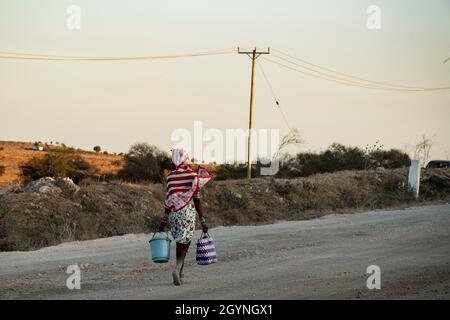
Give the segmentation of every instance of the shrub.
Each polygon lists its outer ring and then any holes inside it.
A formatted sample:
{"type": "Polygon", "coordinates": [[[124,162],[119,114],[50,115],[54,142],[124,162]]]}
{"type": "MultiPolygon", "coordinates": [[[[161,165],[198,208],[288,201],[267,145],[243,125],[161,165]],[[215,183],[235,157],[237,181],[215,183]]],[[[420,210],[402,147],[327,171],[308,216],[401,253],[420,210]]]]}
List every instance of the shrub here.
{"type": "Polygon", "coordinates": [[[409,166],[411,162],[409,155],[399,150],[395,149],[388,150],[390,151],[378,150],[373,152],[369,154],[369,160],[372,166],[377,167],[383,167],[387,169],[391,169],[405,167],[409,166]]]}
{"type": "MultiPolygon", "coordinates": [[[[247,177],[247,164],[232,164],[226,163],[228,164],[223,164],[216,166],[214,177],[215,180],[239,179],[241,179],[247,177]]],[[[252,177],[256,176],[257,171],[255,167],[256,166],[252,166],[252,177]]]]}
{"type": "Polygon", "coordinates": [[[322,159],[323,157],[321,172],[333,172],[341,170],[359,170],[364,169],[364,155],[364,151],[357,147],[348,147],[337,143],[333,143],[322,155],[322,159]]]}
{"type": "Polygon", "coordinates": [[[97,145],[98,146],[94,146],[93,150],[98,153],[99,152],[101,151],[101,147],[97,145]]]}
{"type": "Polygon", "coordinates": [[[334,143],[326,150],[320,153],[313,153],[309,152],[303,153],[299,153],[295,156],[285,156],[281,161],[278,176],[285,177],[303,177],[312,175],[317,173],[328,172],[332,172],[344,170],[359,170],[364,169],[365,161],[364,151],[356,147],[348,147],[340,144],[334,143]]]}
{"type": "Polygon", "coordinates": [[[361,149],[357,147],[348,147],[340,144],[334,143],[326,150],[320,153],[313,153],[309,152],[303,153],[299,153],[294,156],[286,156],[281,160],[280,169],[277,175],[280,177],[304,177],[319,173],[329,173],[344,170],[359,170],[380,167],[391,169],[404,167],[410,165],[410,159],[408,155],[398,150],[394,149],[387,151],[382,150],[378,148],[365,152],[361,149]]]}
{"type": "MultiPolygon", "coordinates": [[[[0,176],[4,174],[5,170],[5,167],[2,165],[0,165],[0,176]]],[[[0,151],[4,150],[3,149],[3,147],[0,147],[0,151]]],[[[2,158],[1,156],[0,159],[2,158]]]]}
{"type": "Polygon", "coordinates": [[[171,159],[167,154],[156,147],[145,143],[137,143],[132,146],[129,151],[124,157],[125,163],[123,168],[119,172],[119,177],[125,180],[136,182],[147,181],[158,182],[162,182],[163,174],[164,170],[171,169],[172,165],[171,159]]]}
{"type": "Polygon", "coordinates": [[[22,175],[31,180],[37,179],[48,176],[53,177],[68,177],[76,182],[80,181],[83,177],[87,176],[90,165],[82,157],[69,149],[64,151],[45,154],[45,157],[34,157],[22,166],[22,175]]]}

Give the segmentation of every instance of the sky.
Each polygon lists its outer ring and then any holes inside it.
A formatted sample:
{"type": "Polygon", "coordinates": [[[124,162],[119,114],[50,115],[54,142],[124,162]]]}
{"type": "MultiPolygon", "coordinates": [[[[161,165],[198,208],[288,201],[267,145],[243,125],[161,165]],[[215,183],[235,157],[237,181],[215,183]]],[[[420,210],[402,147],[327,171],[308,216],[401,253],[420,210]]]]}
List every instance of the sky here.
{"type": "MultiPolygon", "coordinates": [[[[0,51],[58,55],[104,56],[173,54],[240,47],[273,48],[323,66],[371,80],[415,86],[450,86],[450,62],[443,63],[450,55],[450,0],[408,0],[282,1],[242,0],[215,1],[93,0],[0,0],[0,51]],[[371,5],[379,6],[381,15],[381,29],[367,29],[367,8],[371,5]],[[81,10],[80,30],[70,30],[67,25],[69,5],[77,5],[81,10]]],[[[203,129],[214,128],[222,130],[248,127],[251,59],[233,52],[226,55],[188,58],[175,60],[78,62],[70,61],[31,61],[0,59],[0,140],[29,141],[55,141],[90,150],[96,145],[111,152],[126,152],[134,142],[147,142],[167,151],[172,147],[171,133],[178,128],[193,129],[195,120],[202,121],[203,129]]],[[[378,141],[386,148],[412,149],[424,134],[433,139],[432,158],[443,159],[450,157],[450,91],[406,92],[375,90],[347,86],[297,73],[259,58],[291,127],[297,128],[305,142],[289,152],[324,150],[333,142],[363,147],[378,141]]],[[[256,129],[280,129],[281,135],[286,134],[288,130],[259,69],[255,73],[254,125],[256,129]]]]}

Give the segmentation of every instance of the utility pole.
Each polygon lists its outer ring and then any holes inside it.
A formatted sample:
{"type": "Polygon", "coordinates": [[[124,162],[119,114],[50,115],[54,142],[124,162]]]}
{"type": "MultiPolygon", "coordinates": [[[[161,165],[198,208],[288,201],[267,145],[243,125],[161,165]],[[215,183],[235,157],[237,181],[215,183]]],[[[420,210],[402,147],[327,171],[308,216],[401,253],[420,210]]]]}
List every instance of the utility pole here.
{"type": "Polygon", "coordinates": [[[241,51],[238,46],[238,54],[245,54],[252,59],[251,82],[250,104],[249,119],[248,145],[247,164],[248,162],[247,174],[247,178],[251,178],[251,173],[252,143],[252,139],[253,117],[253,111],[254,89],[255,63],[257,58],[262,54],[270,54],[270,47],[265,51],[257,51],[256,47],[251,51],[241,51]]]}

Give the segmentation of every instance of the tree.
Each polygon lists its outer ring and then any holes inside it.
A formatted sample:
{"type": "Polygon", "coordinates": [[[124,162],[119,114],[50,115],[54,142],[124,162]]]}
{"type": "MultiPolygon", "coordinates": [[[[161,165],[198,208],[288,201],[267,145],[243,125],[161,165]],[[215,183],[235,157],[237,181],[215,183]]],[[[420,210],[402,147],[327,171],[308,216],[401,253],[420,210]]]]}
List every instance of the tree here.
{"type": "Polygon", "coordinates": [[[276,153],[273,158],[279,157],[282,151],[286,148],[291,145],[299,145],[305,142],[303,140],[301,137],[297,129],[291,129],[286,135],[282,137],[280,144],[276,153]]]}
{"type": "Polygon", "coordinates": [[[377,150],[372,152],[368,155],[371,164],[375,167],[382,167],[388,169],[398,168],[410,166],[411,160],[408,154],[396,149],[392,149],[387,151],[383,150],[377,150]]]}
{"type": "Polygon", "coordinates": [[[45,154],[44,157],[34,157],[22,166],[22,175],[27,178],[33,180],[48,176],[53,177],[68,177],[77,182],[81,180],[84,177],[88,175],[88,171],[91,166],[80,156],[70,149],[67,150],[59,152],[45,154]]]}
{"type": "Polygon", "coordinates": [[[420,141],[417,143],[415,147],[415,151],[414,155],[415,159],[419,160],[422,166],[425,166],[429,159],[431,149],[434,143],[433,138],[429,138],[424,134],[423,134],[420,141]]]}
{"type": "Polygon", "coordinates": [[[164,170],[171,169],[172,165],[171,159],[167,154],[156,147],[145,143],[139,143],[132,145],[129,151],[124,157],[125,163],[124,167],[119,172],[119,177],[126,180],[136,182],[147,181],[158,182],[162,182],[163,174],[164,170]]]}
{"type": "Polygon", "coordinates": [[[97,145],[98,146],[94,146],[93,150],[97,153],[99,153],[101,151],[101,147],[97,145]]]}

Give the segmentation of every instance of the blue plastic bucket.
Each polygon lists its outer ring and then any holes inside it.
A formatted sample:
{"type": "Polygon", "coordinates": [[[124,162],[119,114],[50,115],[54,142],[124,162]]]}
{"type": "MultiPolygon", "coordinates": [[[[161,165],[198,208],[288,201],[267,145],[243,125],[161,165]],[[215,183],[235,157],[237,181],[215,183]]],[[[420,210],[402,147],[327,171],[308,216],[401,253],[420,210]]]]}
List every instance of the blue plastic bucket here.
{"type": "Polygon", "coordinates": [[[149,241],[151,249],[151,258],[153,262],[158,263],[165,263],[169,261],[170,257],[170,247],[171,239],[169,239],[168,233],[165,235],[160,235],[156,236],[156,232],[151,239],[149,241]]]}

